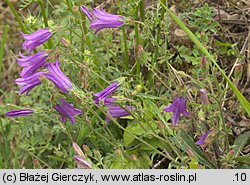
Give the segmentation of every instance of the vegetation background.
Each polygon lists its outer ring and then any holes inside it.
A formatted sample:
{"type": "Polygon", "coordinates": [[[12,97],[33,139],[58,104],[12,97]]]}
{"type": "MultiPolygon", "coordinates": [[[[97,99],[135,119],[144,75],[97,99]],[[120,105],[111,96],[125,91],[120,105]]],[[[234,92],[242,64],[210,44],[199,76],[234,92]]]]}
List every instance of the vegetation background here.
{"type": "Polygon", "coordinates": [[[95,0],[44,0],[0,0],[0,164],[0,168],[75,168],[73,142],[77,143],[83,150],[85,159],[95,168],[250,168],[250,118],[241,105],[220,72],[190,39],[186,33],[174,22],[161,3],[166,4],[174,14],[179,17],[211,54],[248,101],[250,101],[250,6],[249,0],[171,0],[167,1],[141,0],[109,0],[105,1],[95,0]],[[50,49],[54,58],[59,57],[65,72],[78,88],[80,96],[62,94],[50,84],[45,83],[31,91],[30,96],[18,95],[19,88],[15,83],[20,67],[15,63],[23,41],[20,32],[20,25],[17,20],[18,16],[28,34],[44,27],[49,27],[54,33],[52,39],[39,48],[50,49]],[[115,95],[120,101],[121,105],[129,104],[137,108],[132,116],[106,124],[104,110],[94,105],[92,94],[100,91],[117,79],[122,79],[124,82],[115,95]],[[91,9],[101,5],[105,11],[126,17],[126,25],[117,29],[104,29],[95,36],[89,26],[89,22],[79,8],[83,4],[91,9]],[[75,125],[60,123],[58,113],[52,108],[59,97],[65,97],[84,112],[78,117],[75,125]],[[162,108],[172,102],[174,97],[182,93],[188,100],[189,117],[182,117],[178,126],[173,126],[170,113],[162,113],[162,108]],[[30,116],[11,119],[4,116],[8,110],[30,108],[39,113],[30,116]],[[210,128],[214,130],[206,141],[205,147],[196,146],[195,141],[210,128]],[[208,91],[210,105],[202,105],[198,91],[203,88],[208,91]],[[14,15],[10,2],[18,15],[14,15]]]}

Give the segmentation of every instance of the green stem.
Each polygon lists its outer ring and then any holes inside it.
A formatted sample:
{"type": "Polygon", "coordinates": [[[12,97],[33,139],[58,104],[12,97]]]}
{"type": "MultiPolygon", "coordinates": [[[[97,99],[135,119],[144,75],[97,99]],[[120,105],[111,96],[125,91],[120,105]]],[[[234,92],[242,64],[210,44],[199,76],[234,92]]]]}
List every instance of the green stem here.
{"type": "Polygon", "coordinates": [[[141,0],[139,3],[140,13],[141,21],[144,22],[145,20],[145,13],[144,8],[145,0],[141,0]]]}
{"type": "Polygon", "coordinates": [[[227,129],[225,120],[223,114],[222,105],[219,99],[217,99],[214,95],[215,102],[216,100],[218,104],[221,117],[222,121],[221,119],[222,123],[222,127],[225,134],[225,152],[228,153],[229,151],[230,144],[229,143],[229,139],[228,141],[229,137],[229,134],[227,129]]]}
{"type": "MultiPolygon", "coordinates": [[[[156,44],[157,44],[159,43],[160,39],[161,28],[160,24],[164,17],[165,11],[164,7],[162,7],[161,12],[160,19],[158,23],[157,29],[156,40],[156,44]]],[[[155,64],[157,61],[158,55],[158,51],[159,47],[158,49],[159,46],[157,45],[155,51],[153,60],[153,64],[155,64]]],[[[166,0],[161,0],[161,2],[166,3],[166,0]]]]}
{"type": "MultiPolygon", "coordinates": [[[[82,35],[81,40],[81,52],[83,53],[82,58],[82,60],[84,60],[85,46],[85,38],[84,40],[85,33],[84,29],[86,21],[85,15],[84,17],[81,13],[81,19],[83,19],[82,23],[81,24],[82,35]]],[[[79,11],[82,11],[80,9],[79,7],[79,11]]]]}
{"type": "MultiPolygon", "coordinates": [[[[43,18],[44,23],[45,27],[49,28],[47,27],[49,27],[48,22],[47,16],[46,12],[44,8],[44,2],[41,0],[39,0],[38,3],[40,7],[43,18]]],[[[48,49],[51,49],[52,47],[52,42],[51,37],[48,41],[48,49]]]]}
{"type": "Polygon", "coordinates": [[[129,67],[129,58],[128,51],[127,40],[127,36],[126,31],[124,25],[122,28],[123,37],[124,47],[124,61],[125,59],[124,65],[125,69],[127,69],[128,71],[129,67]]]}
{"type": "Polygon", "coordinates": [[[4,48],[4,46],[6,42],[7,36],[9,29],[9,25],[7,25],[4,27],[4,31],[3,36],[1,41],[0,54],[0,73],[3,68],[4,70],[3,62],[4,48]]]}
{"type": "Polygon", "coordinates": [[[136,54],[135,52],[136,58],[135,56],[136,60],[136,74],[138,78],[140,75],[140,57],[138,55],[138,48],[140,44],[140,40],[139,29],[138,21],[137,23],[139,16],[138,18],[139,9],[138,5],[136,5],[134,17],[135,21],[134,23],[135,35],[135,48],[136,54]]]}
{"type": "Polygon", "coordinates": [[[17,12],[10,1],[9,0],[5,0],[6,4],[7,3],[15,17],[21,29],[24,33],[27,33],[26,29],[23,24],[17,12]]]}
{"type": "MultiPolygon", "coordinates": [[[[162,7],[161,12],[160,19],[158,23],[156,37],[156,46],[154,54],[153,61],[153,65],[156,66],[157,68],[157,65],[154,65],[155,64],[157,64],[158,55],[159,51],[158,53],[159,49],[159,44],[158,46],[160,39],[161,28],[160,24],[164,17],[165,11],[164,7],[162,7]]],[[[152,88],[152,90],[153,92],[155,88],[154,87],[154,72],[153,70],[150,74],[149,81],[150,79],[150,83],[149,83],[152,88]]],[[[166,0],[161,0],[161,2],[166,3],[166,0]]]]}
{"type": "Polygon", "coordinates": [[[160,2],[167,12],[171,17],[179,26],[187,35],[195,44],[207,57],[214,65],[220,72],[221,74],[228,83],[231,88],[236,96],[238,100],[249,116],[250,116],[250,104],[237,88],[235,86],[232,81],[228,78],[223,69],[220,68],[216,61],[213,57],[208,51],[202,44],[195,36],[185,25],[175,14],[171,11],[161,2],[160,2]]]}

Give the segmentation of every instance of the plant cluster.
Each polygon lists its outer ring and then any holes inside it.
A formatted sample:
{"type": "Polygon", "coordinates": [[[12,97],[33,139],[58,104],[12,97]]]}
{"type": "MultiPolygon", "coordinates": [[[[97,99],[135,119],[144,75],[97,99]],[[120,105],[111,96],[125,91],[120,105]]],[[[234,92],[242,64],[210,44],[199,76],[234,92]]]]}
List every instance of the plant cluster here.
{"type": "MultiPolygon", "coordinates": [[[[25,167],[40,168],[72,168],[76,167],[85,168],[224,168],[247,167],[248,155],[243,152],[244,146],[249,142],[250,134],[247,130],[235,139],[234,138],[231,125],[227,124],[223,107],[226,80],[239,102],[239,112],[249,116],[250,112],[249,103],[222,69],[215,59],[219,53],[213,52],[210,41],[212,34],[217,32],[218,23],[213,20],[215,13],[207,4],[188,14],[183,14],[191,28],[195,30],[195,35],[186,27],[182,21],[167,8],[167,2],[163,0],[154,3],[148,7],[144,0],[119,2],[108,4],[104,3],[90,11],[88,7],[91,1],[83,3],[79,0],[68,0],[64,2],[52,4],[39,0],[35,1],[22,1],[21,9],[26,9],[31,3],[38,3],[41,15],[30,15],[24,22],[18,20],[24,41],[16,61],[20,67],[19,76],[14,82],[21,87],[19,91],[21,105],[11,105],[12,109],[3,106],[5,117],[1,119],[2,134],[6,136],[4,143],[14,138],[14,134],[9,134],[10,129],[25,129],[26,133],[18,132],[19,137],[24,137],[21,152],[12,153],[9,144],[4,145],[9,150],[1,156],[14,156],[11,167],[21,167],[23,162],[25,167]],[[174,44],[171,31],[176,24],[183,30],[185,39],[189,38],[196,44],[174,44]],[[33,158],[33,164],[26,164],[28,158],[33,158]],[[20,124],[12,126],[12,122],[20,124]],[[5,116],[12,118],[7,121],[5,116]],[[23,157],[28,152],[27,158],[23,157]],[[42,22],[38,19],[42,16],[42,22]],[[39,133],[39,139],[35,134],[39,133]]],[[[0,166],[8,167],[7,157],[0,159],[0,166]]],[[[20,20],[20,15],[13,9],[16,19],[20,20]]],[[[11,103],[11,99],[5,101],[11,103]]]]}

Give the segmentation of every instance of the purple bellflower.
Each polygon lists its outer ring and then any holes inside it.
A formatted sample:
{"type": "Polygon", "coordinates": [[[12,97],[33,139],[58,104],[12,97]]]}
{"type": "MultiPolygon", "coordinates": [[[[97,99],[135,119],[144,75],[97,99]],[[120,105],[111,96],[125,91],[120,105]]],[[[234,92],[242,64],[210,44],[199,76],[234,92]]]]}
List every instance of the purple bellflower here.
{"type": "Polygon", "coordinates": [[[64,123],[65,123],[67,119],[68,117],[73,125],[75,122],[75,117],[73,116],[81,114],[82,111],[73,107],[73,104],[69,104],[66,100],[62,99],[60,99],[60,101],[61,105],[57,104],[56,104],[55,108],[57,112],[61,114],[61,116],[60,121],[64,123]]]}
{"type": "Polygon", "coordinates": [[[107,98],[119,87],[119,83],[117,82],[115,82],[111,84],[103,90],[93,95],[96,97],[95,102],[98,106],[100,104],[100,100],[102,100],[104,103],[104,105],[109,105],[113,104],[113,101],[117,99],[115,98],[107,98]]]}
{"type": "Polygon", "coordinates": [[[204,145],[205,140],[207,137],[212,131],[211,129],[207,131],[204,135],[200,136],[198,141],[195,143],[198,145],[204,145]]]}
{"type": "Polygon", "coordinates": [[[81,8],[82,12],[86,15],[91,22],[90,27],[92,29],[96,29],[95,34],[101,30],[105,28],[117,28],[125,24],[123,23],[124,18],[123,16],[110,14],[106,12],[102,9],[94,8],[91,14],[87,7],[82,5],[81,8]]]}
{"type": "Polygon", "coordinates": [[[34,111],[29,109],[22,109],[20,110],[12,110],[6,113],[5,115],[9,117],[13,117],[11,118],[22,116],[26,116],[30,114],[34,113],[34,111]]]}
{"type": "Polygon", "coordinates": [[[21,66],[24,67],[21,72],[20,75],[22,77],[27,77],[34,73],[37,69],[43,66],[46,62],[46,60],[48,56],[46,56],[46,52],[45,51],[41,51],[29,56],[25,56],[20,53],[18,54],[22,57],[16,59],[17,63],[21,66]]]}
{"type": "MultiPolygon", "coordinates": [[[[128,116],[131,114],[122,108],[123,107],[117,106],[107,106],[108,109],[107,112],[108,115],[114,118],[118,118],[128,116]]],[[[126,106],[126,107],[130,112],[133,108],[131,106],[126,106]]],[[[107,116],[106,118],[106,122],[109,122],[110,120],[107,116]]]]}
{"type": "Polygon", "coordinates": [[[172,117],[172,121],[175,126],[179,121],[180,114],[184,114],[182,115],[187,116],[191,115],[187,112],[186,107],[186,101],[187,101],[182,95],[180,98],[177,96],[176,96],[173,101],[173,103],[169,105],[164,108],[163,107],[163,111],[168,112],[173,112],[172,117]]]}
{"type": "Polygon", "coordinates": [[[22,45],[22,49],[29,49],[29,51],[30,53],[33,49],[47,41],[52,35],[52,32],[47,28],[42,28],[44,29],[40,29],[33,33],[29,34],[24,34],[22,31],[21,33],[25,40],[22,45]]]}
{"type": "Polygon", "coordinates": [[[68,91],[69,89],[71,90],[74,88],[71,85],[72,83],[68,77],[62,72],[60,68],[60,64],[59,61],[54,62],[56,63],[50,63],[48,64],[48,68],[49,74],[45,74],[46,78],[53,82],[56,86],[64,92],[68,92],[66,93],[70,92],[68,91]]]}
{"type": "Polygon", "coordinates": [[[26,92],[26,95],[28,95],[29,91],[38,85],[41,84],[40,77],[41,76],[47,74],[43,71],[39,71],[41,72],[37,72],[27,77],[24,77],[16,79],[15,82],[17,85],[21,85],[22,86],[20,90],[19,91],[19,95],[20,95],[26,92]]]}

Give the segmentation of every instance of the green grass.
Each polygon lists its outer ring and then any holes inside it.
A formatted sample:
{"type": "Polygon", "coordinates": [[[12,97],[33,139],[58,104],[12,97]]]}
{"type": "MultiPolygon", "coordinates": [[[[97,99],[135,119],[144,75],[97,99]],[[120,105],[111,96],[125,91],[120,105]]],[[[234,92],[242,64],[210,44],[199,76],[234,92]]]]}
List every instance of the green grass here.
{"type": "MultiPolygon", "coordinates": [[[[41,28],[46,27],[53,31],[53,36],[49,41],[37,48],[35,52],[47,49],[49,54],[48,62],[60,61],[62,71],[68,76],[73,83],[73,91],[68,94],[61,91],[47,80],[30,92],[29,96],[22,95],[18,97],[17,88],[9,89],[1,89],[0,122],[0,168],[74,168],[78,165],[73,161],[74,151],[71,143],[76,141],[84,153],[84,158],[90,162],[93,168],[157,168],[246,168],[248,156],[244,151],[249,142],[249,131],[236,136],[232,126],[228,124],[227,115],[231,115],[234,119],[239,120],[250,115],[250,108],[249,103],[241,92],[241,86],[237,86],[227,77],[223,62],[216,59],[224,57],[228,59],[239,56],[236,51],[230,56],[218,49],[215,43],[211,42],[214,38],[213,34],[221,31],[218,23],[214,21],[215,12],[207,4],[191,9],[186,9],[177,16],[172,13],[168,8],[165,0],[153,1],[148,4],[142,0],[133,1],[129,0],[112,3],[103,2],[103,9],[110,13],[121,15],[125,17],[125,25],[119,28],[111,29],[104,29],[96,34],[89,28],[90,22],[84,14],[80,11],[79,7],[83,2],[79,0],[69,0],[60,2],[48,1],[39,1],[39,14],[27,14],[24,9],[19,12],[7,1],[22,31],[26,33],[31,33],[41,28]],[[129,116],[115,119],[107,115],[107,106],[99,106],[95,104],[93,95],[106,87],[115,81],[121,81],[120,86],[111,96],[117,98],[116,103],[126,110],[126,105],[133,106],[129,116]],[[171,103],[176,95],[183,96],[187,99],[187,109],[191,116],[181,116],[178,124],[174,126],[171,119],[172,113],[163,112],[163,108],[171,103]],[[62,97],[82,111],[82,115],[76,116],[76,122],[73,126],[69,121],[65,123],[60,122],[60,115],[53,109],[62,97]],[[27,108],[35,110],[36,114],[25,117],[15,118],[8,118],[4,115],[8,110],[27,108]],[[206,149],[194,143],[209,129],[213,131],[205,141],[206,149]],[[206,105],[201,104],[199,89],[207,89],[210,104],[206,105]],[[176,24],[186,33],[185,37],[175,36],[176,24]],[[226,82],[230,85],[233,95],[227,99],[222,98],[227,91],[226,82]],[[206,66],[201,67],[200,62],[204,56],[207,60],[206,66]],[[232,109],[230,100],[239,101],[232,109]],[[226,102],[227,113],[223,110],[222,102],[226,102]],[[112,120],[108,123],[104,120],[107,116],[112,120]],[[200,16],[202,12],[206,17],[200,16]],[[158,161],[162,161],[159,167],[158,161]]],[[[9,33],[6,25],[1,45],[0,55],[3,60],[3,48],[9,33]]],[[[88,1],[83,3],[91,10],[92,1],[88,1]]],[[[16,48],[12,52],[17,55],[21,48],[16,48]]],[[[19,77],[18,73],[10,75],[19,77]]]]}

